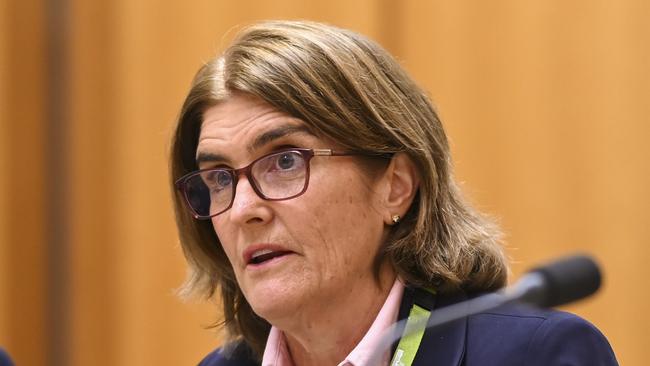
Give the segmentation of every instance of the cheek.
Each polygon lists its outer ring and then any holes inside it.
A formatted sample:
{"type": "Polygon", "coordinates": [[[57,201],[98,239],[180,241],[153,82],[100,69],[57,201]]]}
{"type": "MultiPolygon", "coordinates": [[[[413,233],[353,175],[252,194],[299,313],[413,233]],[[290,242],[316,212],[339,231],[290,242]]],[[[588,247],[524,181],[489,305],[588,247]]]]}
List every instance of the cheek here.
{"type": "Polygon", "coordinates": [[[231,265],[235,266],[233,261],[236,256],[236,249],[233,243],[235,242],[225,229],[224,225],[219,225],[219,217],[212,217],[212,225],[220,244],[222,247],[231,264],[231,265]]]}
{"type": "Polygon", "coordinates": [[[315,232],[310,235],[319,239],[314,241],[315,248],[310,248],[319,253],[328,271],[334,268],[367,268],[373,264],[374,256],[380,245],[383,233],[383,219],[377,208],[377,197],[367,186],[362,184],[358,177],[340,177],[336,182],[327,181],[326,189],[320,191],[314,190],[313,195],[306,196],[311,204],[308,210],[314,215],[311,219],[315,232]]]}

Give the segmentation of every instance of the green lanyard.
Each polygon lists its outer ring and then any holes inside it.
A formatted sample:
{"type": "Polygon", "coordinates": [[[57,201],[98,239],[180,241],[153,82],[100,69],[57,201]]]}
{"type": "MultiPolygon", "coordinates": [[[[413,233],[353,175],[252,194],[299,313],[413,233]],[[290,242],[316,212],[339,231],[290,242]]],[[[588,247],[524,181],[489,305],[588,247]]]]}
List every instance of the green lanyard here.
{"type": "Polygon", "coordinates": [[[429,318],[431,313],[430,311],[414,303],[411,308],[403,334],[410,334],[406,337],[402,336],[391,361],[389,366],[411,366],[420,345],[426,326],[426,322],[421,320],[429,318]]]}

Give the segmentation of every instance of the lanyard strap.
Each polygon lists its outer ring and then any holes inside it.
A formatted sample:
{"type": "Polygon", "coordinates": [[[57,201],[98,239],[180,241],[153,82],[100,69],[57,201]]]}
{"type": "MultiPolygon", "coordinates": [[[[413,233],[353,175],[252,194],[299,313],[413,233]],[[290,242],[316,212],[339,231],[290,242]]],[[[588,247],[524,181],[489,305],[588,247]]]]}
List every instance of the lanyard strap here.
{"type": "Polygon", "coordinates": [[[411,366],[420,345],[426,326],[426,322],[418,322],[422,319],[428,319],[431,313],[430,311],[414,303],[411,308],[403,334],[410,333],[410,335],[401,338],[394,355],[390,363],[390,366],[411,366]]]}

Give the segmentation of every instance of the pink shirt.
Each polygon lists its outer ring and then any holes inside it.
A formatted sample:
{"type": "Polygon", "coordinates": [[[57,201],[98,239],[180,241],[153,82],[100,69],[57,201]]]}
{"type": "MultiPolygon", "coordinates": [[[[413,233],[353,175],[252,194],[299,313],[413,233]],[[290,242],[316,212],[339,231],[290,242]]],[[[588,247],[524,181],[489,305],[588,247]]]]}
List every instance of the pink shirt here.
{"type": "MultiPolygon", "coordinates": [[[[403,284],[398,280],[396,280],[385,302],[367,333],[346,358],[338,366],[365,366],[371,357],[385,330],[389,328],[397,319],[404,288],[403,284]]],[[[262,366],[294,366],[293,360],[291,359],[283,332],[273,326],[270,331],[267,341],[262,361],[262,366]]],[[[384,354],[382,364],[388,365],[390,355],[388,351],[384,354]]]]}

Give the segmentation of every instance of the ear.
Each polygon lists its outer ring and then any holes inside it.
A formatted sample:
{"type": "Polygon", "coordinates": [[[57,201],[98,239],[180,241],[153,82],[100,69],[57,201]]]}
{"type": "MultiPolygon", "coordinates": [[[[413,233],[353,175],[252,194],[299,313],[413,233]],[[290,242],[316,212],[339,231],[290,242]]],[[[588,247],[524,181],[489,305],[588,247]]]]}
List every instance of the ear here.
{"type": "Polygon", "coordinates": [[[403,218],[410,207],[417,192],[419,184],[419,176],[416,168],[409,156],[404,153],[396,153],[393,157],[385,173],[384,178],[387,185],[385,192],[384,203],[384,222],[388,225],[395,225],[394,218],[396,215],[403,218]]]}

